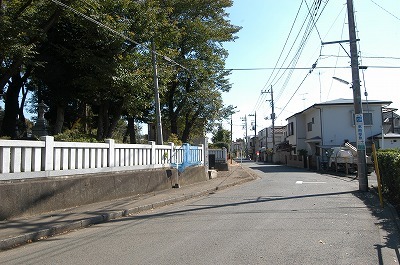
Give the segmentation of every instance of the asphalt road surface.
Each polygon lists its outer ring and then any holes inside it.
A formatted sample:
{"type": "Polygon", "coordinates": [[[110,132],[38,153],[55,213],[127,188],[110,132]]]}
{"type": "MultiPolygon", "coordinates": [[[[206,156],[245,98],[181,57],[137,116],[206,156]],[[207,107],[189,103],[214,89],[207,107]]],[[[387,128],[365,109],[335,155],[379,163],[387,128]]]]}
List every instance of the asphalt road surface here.
{"type": "Polygon", "coordinates": [[[375,207],[368,207],[366,203],[373,199],[370,193],[358,193],[358,181],[351,178],[326,175],[281,166],[250,163],[244,165],[255,169],[260,178],[254,181],[198,198],[69,233],[0,253],[0,264],[227,264],[361,264],[398,264],[398,234],[394,232],[389,220],[383,220],[379,215],[380,210],[375,207]]]}

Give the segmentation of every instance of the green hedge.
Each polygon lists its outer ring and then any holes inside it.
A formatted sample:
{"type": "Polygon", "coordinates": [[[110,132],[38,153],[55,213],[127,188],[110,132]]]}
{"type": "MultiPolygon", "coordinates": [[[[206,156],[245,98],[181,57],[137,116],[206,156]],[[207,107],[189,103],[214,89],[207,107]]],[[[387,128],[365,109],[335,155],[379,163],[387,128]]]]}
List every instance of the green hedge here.
{"type": "Polygon", "coordinates": [[[391,202],[397,205],[400,205],[400,149],[389,149],[387,150],[379,150],[377,153],[378,162],[382,183],[382,192],[385,198],[386,198],[391,202]]]}

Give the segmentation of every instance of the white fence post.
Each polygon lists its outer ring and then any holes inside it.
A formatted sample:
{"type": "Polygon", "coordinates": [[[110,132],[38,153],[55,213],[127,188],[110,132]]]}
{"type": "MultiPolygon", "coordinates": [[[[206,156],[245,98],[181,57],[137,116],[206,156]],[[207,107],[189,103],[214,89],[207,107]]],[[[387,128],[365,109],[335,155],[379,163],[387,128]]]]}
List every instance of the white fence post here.
{"type": "Polygon", "coordinates": [[[0,151],[0,173],[9,173],[10,171],[10,158],[11,160],[10,152],[11,148],[7,147],[3,147],[0,151]]]}
{"type": "Polygon", "coordinates": [[[204,144],[201,144],[200,147],[200,154],[198,154],[198,159],[200,159],[201,164],[204,165],[205,165],[205,154],[204,149],[205,151],[204,144]]]}
{"type": "Polygon", "coordinates": [[[156,150],[155,143],[154,141],[150,141],[149,144],[151,144],[150,163],[151,164],[153,165],[157,163],[156,158],[156,150]]]}
{"type": "Polygon", "coordinates": [[[113,139],[106,139],[105,142],[109,144],[108,151],[108,167],[114,167],[115,163],[115,140],[113,139]]]}
{"type": "Polygon", "coordinates": [[[203,164],[205,167],[206,172],[208,171],[209,167],[209,153],[208,142],[208,138],[204,138],[203,149],[203,164]]]}
{"type": "Polygon", "coordinates": [[[169,160],[169,164],[171,164],[173,162],[172,159],[173,158],[175,154],[174,153],[174,149],[175,147],[173,142],[171,142],[169,143],[170,147],[170,153],[168,158],[169,160]]]}
{"type": "Polygon", "coordinates": [[[223,155],[223,159],[224,157],[225,162],[227,162],[227,157],[228,159],[227,154],[227,150],[224,146],[222,149],[223,155]]]}
{"type": "Polygon", "coordinates": [[[40,140],[45,142],[44,152],[42,154],[42,170],[46,171],[50,171],[53,170],[54,162],[54,137],[50,136],[43,136],[39,138],[41,139],[40,140]]]}

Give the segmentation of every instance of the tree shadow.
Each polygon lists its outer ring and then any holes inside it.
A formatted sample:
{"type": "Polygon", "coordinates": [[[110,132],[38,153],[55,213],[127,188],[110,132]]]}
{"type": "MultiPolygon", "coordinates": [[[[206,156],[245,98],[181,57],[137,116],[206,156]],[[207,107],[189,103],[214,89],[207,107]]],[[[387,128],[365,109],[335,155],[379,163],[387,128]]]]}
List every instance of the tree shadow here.
{"type": "Polygon", "coordinates": [[[380,205],[379,197],[373,189],[369,192],[354,192],[354,196],[360,199],[368,208],[371,214],[379,221],[375,224],[386,232],[386,234],[382,236],[385,241],[383,244],[379,244],[375,245],[379,260],[379,264],[384,264],[382,256],[382,249],[386,248],[391,249],[396,253],[396,257],[398,262],[400,259],[400,251],[399,253],[400,244],[399,231],[400,233],[399,220],[398,215],[394,207],[386,203],[383,208],[380,205]]]}

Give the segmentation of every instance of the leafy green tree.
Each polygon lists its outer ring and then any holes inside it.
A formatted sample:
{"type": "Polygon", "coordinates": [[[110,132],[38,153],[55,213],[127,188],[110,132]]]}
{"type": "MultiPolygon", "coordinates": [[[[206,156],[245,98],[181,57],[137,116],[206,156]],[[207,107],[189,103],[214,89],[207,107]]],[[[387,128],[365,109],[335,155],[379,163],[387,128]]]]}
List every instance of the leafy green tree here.
{"type": "Polygon", "coordinates": [[[223,70],[227,52],[222,46],[223,42],[232,41],[239,28],[230,24],[224,9],[232,5],[231,0],[158,0],[136,1],[127,0],[79,1],[62,1],[76,10],[64,9],[50,1],[14,0],[2,2],[0,14],[0,87],[6,95],[4,120],[1,134],[16,137],[15,124],[18,116],[23,121],[22,107],[17,99],[22,90],[25,98],[28,90],[35,90],[36,103],[43,100],[51,108],[46,115],[55,134],[67,128],[84,128],[85,132],[93,132],[86,126],[74,126],[82,122],[96,129],[97,140],[112,137],[121,119],[126,119],[131,142],[136,141],[134,121],[154,121],[154,90],[150,45],[153,40],[158,53],[166,56],[158,61],[163,120],[168,124],[167,128],[185,142],[211,128],[213,122],[226,116],[229,107],[224,107],[221,96],[222,92],[229,91],[230,85],[227,79],[229,72],[223,70]],[[109,31],[110,27],[127,36],[129,40],[109,31]],[[109,28],[89,21],[87,16],[95,19],[109,28]],[[167,58],[186,66],[181,67],[167,58]],[[85,19],[76,12],[85,13],[85,19]],[[93,116],[89,120],[88,113],[93,116]]]}
{"type": "Polygon", "coordinates": [[[176,25],[179,32],[178,39],[174,42],[170,43],[177,52],[176,61],[186,66],[186,70],[176,65],[174,76],[165,84],[166,88],[164,100],[165,113],[169,123],[168,127],[171,132],[180,136],[181,140],[185,142],[195,135],[203,135],[208,122],[220,118],[223,107],[221,93],[229,91],[230,85],[227,79],[229,72],[224,70],[225,60],[228,54],[221,44],[235,39],[234,34],[241,28],[231,25],[227,18],[225,8],[232,6],[232,1],[226,0],[215,1],[211,0],[170,0],[163,3],[172,8],[172,12],[169,16],[172,25],[176,25]]]}
{"type": "Polygon", "coordinates": [[[228,149],[230,145],[231,132],[229,130],[223,129],[221,125],[220,124],[216,130],[214,130],[212,138],[213,146],[216,147],[220,148],[224,147],[228,149]]]}
{"type": "MultiPolygon", "coordinates": [[[[12,1],[3,1],[1,7],[0,26],[0,87],[4,95],[5,103],[5,113],[0,135],[6,135],[14,138],[17,137],[17,119],[24,120],[23,115],[17,116],[21,113],[20,109],[24,106],[19,106],[18,96],[26,83],[33,69],[37,63],[34,59],[38,49],[45,38],[48,31],[55,24],[62,12],[62,10],[50,2],[40,1],[23,1],[16,0],[12,1]]],[[[74,1],[66,1],[69,3],[74,1]]]]}
{"type": "MultiPolygon", "coordinates": [[[[148,57],[148,54],[143,54],[142,48],[114,34],[107,29],[72,13],[66,13],[48,34],[47,42],[43,46],[38,57],[43,66],[38,69],[35,76],[43,83],[45,88],[38,91],[37,98],[42,97],[49,101],[50,111],[47,116],[51,124],[54,124],[54,133],[59,133],[64,123],[64,115],[69,112],[67,108],[73,106],[73,110],[86,109],[89,105],[97,119],[96,123],[98,140],[111,137],[119,121],[124,114],[130,122],[134,118],[143,118],[142,114],[149,111],[148,80],[152,80],[149,69],[149,59],[143,63],[142,57],[148,57]]],[[[129,35],[134,23],[131,18],[143,11],[138,9],[138,4],[131,5],[131,1],[103,1],[101,5],[95,3],[86,10],[82,6],[82,10],[109,27],[129,35]]],[[[82,112],[66,116],[75,120],[82,119],[82,112]]],[[[70,124],[76,123],[70,120],[70,124]]]]}

